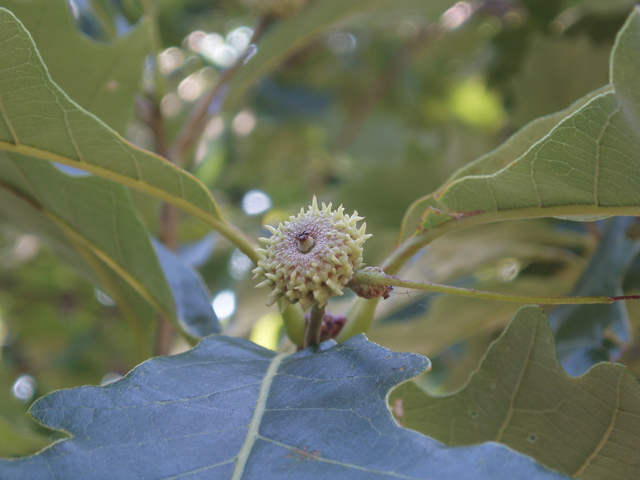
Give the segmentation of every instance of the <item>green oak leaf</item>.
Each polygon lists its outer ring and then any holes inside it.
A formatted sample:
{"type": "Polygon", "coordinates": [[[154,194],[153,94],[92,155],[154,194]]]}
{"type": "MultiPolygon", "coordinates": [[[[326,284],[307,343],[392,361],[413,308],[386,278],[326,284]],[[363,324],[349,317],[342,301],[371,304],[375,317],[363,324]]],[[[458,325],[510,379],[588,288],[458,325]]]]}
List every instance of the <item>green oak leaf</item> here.
{"type": "Polygon", "coordinates": [[[0,460],[0,477],[19,479],[81,478],[88,479],[158,479],[179,478],[202,479],[331,479],[534,480],[567,478],[537,465],[533,460],[495,443],[463,448],[449,448],[418,433],[397,426],[386,405],[387,390],[430,367],[428,359],[412,354],[390,352],[359,335],[337,346],[333,341],[291,355],[277,354],[242,339],[220,336],[206,337],[197,347],[181,355],[151,359],[137,367],[123,379],[103,387],[83,387],[55,392],[36,401],[29,412],[38,421],[52,428],[69,432],[73,437],[57,442],[36,455],[22,459],[0,460]]]}
{"type": "Polygon", "coordinates": [[[38,234],[70,263],[115,300],[126,319],[130,322],[142,352],[148,351],[144,334],[148,331],[153,312],[149,306],[180,325],[181,329],[194,339],[219,331],[220,327],[210,303],[206,289],[195,272],[161,247],[159,262],[146,230],[136,212],[126,189],[118,184],[93,176],[73,176],[64,173],[53,165],[31,158],[8,152],[0,152],[0,214],[22,230],[38,234]]]}
{"type": "Polygon", "coordinates": [[[74,23],[67,0],[0,0],[0,6],[12,11],[29,31],[41,55],[54,82],[78,104],[95,115],[120,134],[124,132],[132,112],[134,96],[140,89],[144,63],[151,50],[150,23],[144,20],[125,35],[107,43],[97,42],[79,32],[74,23]]]}
{"type": "MultiPolygon", "coordinates": [[[[0,149],[77,168],[139,190],[179,207],[227,235],[238,235],[221,218],[219,210],[208,189],[193,176],[158,156],[133,146],[95,117],[77,105],[52,81],[29,34],[19,20],[8,10],[0,8],[0,149]]],[[[247,254],[255,255],[251,249],[247,254]]]]}
{"type": "MultiPolygon", "coordinates": [[[[145,228],[134,209],[127,191],[119,185],[94,176],[76,177],[61,172],[54,165],[14,153],[0,152],[0,186],[6,199],[0,207],[4,217],[24,230],[39,234],[50,242],[67,259],[72,259],[72,265],[84,271],[78,264],[89,260],[83,256],[87,251],[106,264],[128,283],[154,308],[171,318],[176,318],[173,296],[158,261],[145,228]]],[[[90,259],[87,264],[92,268],[96,267],[90,259]]],[[[98,277],[103,276],[94,270],[98,277]]]]}
{"type": "MultiPolygon", "coordinates": [[[[612,52],[611,67],[611,86],[595,92],[565,111],[533,122],[497,150],[464,168],[435,193],[416,203],[426,202],[412,244],[419,246],[444,233],[466,226],[499,220],[547,216],[567,216],[582,220],[604,215],[640,215],[640,166],[637,154],[640,142],[640,8],[635,8],[620,32],[612,52]]],[[[404,227],[414,229],[415,215],[408,214],[404,227]]]]}
{"type": "MultiPolygon", "coordinates": [[[[631,338],[628,309],[624,302],[616,302],[611,304],[585,305],[564,305],[554,308],[549,315],[549,321],[554,333],[559,358],[564,369],[573,376],[585,373],[593,364],[603,361],[610,361],[619,357],[631,338]]],[[[622,285],[630,266],[640,251],[640,240],[628,238],[627,234],[637,220],[633,217],[616,217],[608,220],[598,247],[581,277],[570,294],[574,296],[624,295],[622,285]]]]}
{"type": "Polygon", "coordinates": [[[532,456],[548,467],[585,480],[628,480],[640,477],[640,385],[626,368],[620,364],[599,363],[580,377],[572,378],[560,366],[555,350],[553,334],[544,313],[539,307],[528,306],[521,309],[505,332],[491,347],[480,367],[462,390],[447,396],[431,397],[410,381],[393,391],[389,400],[403,426],[417,430],[452,446],[469,445],[490,441],[500,442],[520,452],[532,456]]]}

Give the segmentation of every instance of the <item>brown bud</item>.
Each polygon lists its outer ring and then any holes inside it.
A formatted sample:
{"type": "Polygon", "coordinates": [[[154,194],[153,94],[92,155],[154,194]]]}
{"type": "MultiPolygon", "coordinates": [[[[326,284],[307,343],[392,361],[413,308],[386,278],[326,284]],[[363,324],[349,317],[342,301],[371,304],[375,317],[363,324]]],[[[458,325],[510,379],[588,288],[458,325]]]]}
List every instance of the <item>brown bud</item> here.
{"type": "MultiPolygon", "coordinates": [[[[343,315],[333,315],[327,312],[323,316],[323,322],[321,328],[320,340],[321,342],[337,337],[340,332],[344,326],[346,322],[346,317],[343,315]]],[[[309,312],[305,316],[305,322],[308,324],[310,316],[309,312]]]]}
{"type": "MultiPolygon", "coordinates": [[[[385,299],[389,298],[390,294],[394,287],[387,285],[376,285],[354,284],[347,285],[355,292],[357,296],[367,299],[375,299],[381,296],[385,299]]],[[[380,267],[366,267],[360,271],[367,271],[379,273],[385,273],[380,267]]]]}

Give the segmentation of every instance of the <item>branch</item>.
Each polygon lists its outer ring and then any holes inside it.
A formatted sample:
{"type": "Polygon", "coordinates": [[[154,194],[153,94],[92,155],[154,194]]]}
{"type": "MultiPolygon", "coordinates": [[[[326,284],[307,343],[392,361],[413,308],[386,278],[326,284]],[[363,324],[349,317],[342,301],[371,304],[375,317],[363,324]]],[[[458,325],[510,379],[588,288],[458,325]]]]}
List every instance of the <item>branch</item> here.
{"type": "Polygon", "coordinates": [[[184,156],[197,140],[203,132],[209,117],[217,113],[228,90],[228,84],[245,63],[255,52],[255,44],[273,22],[272,17],[261,17],[256,23],[249,47],[236,61],[233,65],[221,73],[215,85],[198,100],[181,129],[172,147],[168,152],[168,160],[181,165],[184,156]],[[209,112],[212,103],[216,106],[215,111],[209,112]]]}

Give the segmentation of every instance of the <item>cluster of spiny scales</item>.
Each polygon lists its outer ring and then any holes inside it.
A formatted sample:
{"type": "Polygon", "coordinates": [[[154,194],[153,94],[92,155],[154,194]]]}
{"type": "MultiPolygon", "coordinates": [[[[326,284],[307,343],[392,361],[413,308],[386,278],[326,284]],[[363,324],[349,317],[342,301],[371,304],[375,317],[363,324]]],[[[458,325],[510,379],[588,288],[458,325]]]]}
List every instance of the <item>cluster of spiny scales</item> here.
{"type": "Polygon", "coordinates": [[[256,250],[266,257],[258,262],[258,267],[252,271],[256,277],[264,280],[257,287],[268,286],[272,288],[267,306],[271,306],[280,299],[282,312],[289,304],[299,302],[304,310],[316,303],[323,308],[330,297],[343,294],[342,288],[351,280],[355,271],[363,265],[362,256],[362,243],[372,235],[365,234],[366,222],[358,229],[356,223],[364,218],[355,213],[350,216],[345,214],[342,206],[333,211],[323,203],[320,210],[314,195],[312,204],[306,212],[302,208],[298,216],[292,216],[277,228],[266,226],[273,235],[269,238],[259,239],[266,244],[266,248],[256,250]]]}

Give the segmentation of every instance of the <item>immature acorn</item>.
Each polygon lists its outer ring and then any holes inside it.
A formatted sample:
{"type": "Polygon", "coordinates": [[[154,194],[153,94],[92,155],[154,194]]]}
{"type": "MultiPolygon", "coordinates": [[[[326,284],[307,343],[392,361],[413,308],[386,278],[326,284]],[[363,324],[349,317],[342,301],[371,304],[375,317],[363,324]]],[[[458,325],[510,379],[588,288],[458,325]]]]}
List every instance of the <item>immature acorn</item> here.
{"type": "Polygon", "coordinates": [[[285,18],[290,17],[298,13],[304,6],[307,0],[240,0],[254,15],[261,16],[268,16],[280,18],[285,18]]]}
{"type": "Polygon", "coordinates": [[[270,306],[280,299],[282,312],[289,304],[299,302],[303,309],[309,309],[316,301],[319,307],[324,307],[330,297],[343,294],[342,288],[351,280],[355,271],[363,265],[362,256],[362,243],[372,235],[365,234],[366,222],[358,229],[355,224],[364,218],[355,213],[350,216],[345,214],[342,206],[334,211],[323,203],[321,210],[314,195],[311,207],[305,212],[303,208],[298,215],[279,225],[277,229],[266,225],[273,235],[269,238],[260,238],[266,245],[266,249],[257,249],[265,258],[258,262],[258,267],[253,270],[254,278],[264,279],[257,287],[268,286],[273,289],[266,306],[270,306]]]}

